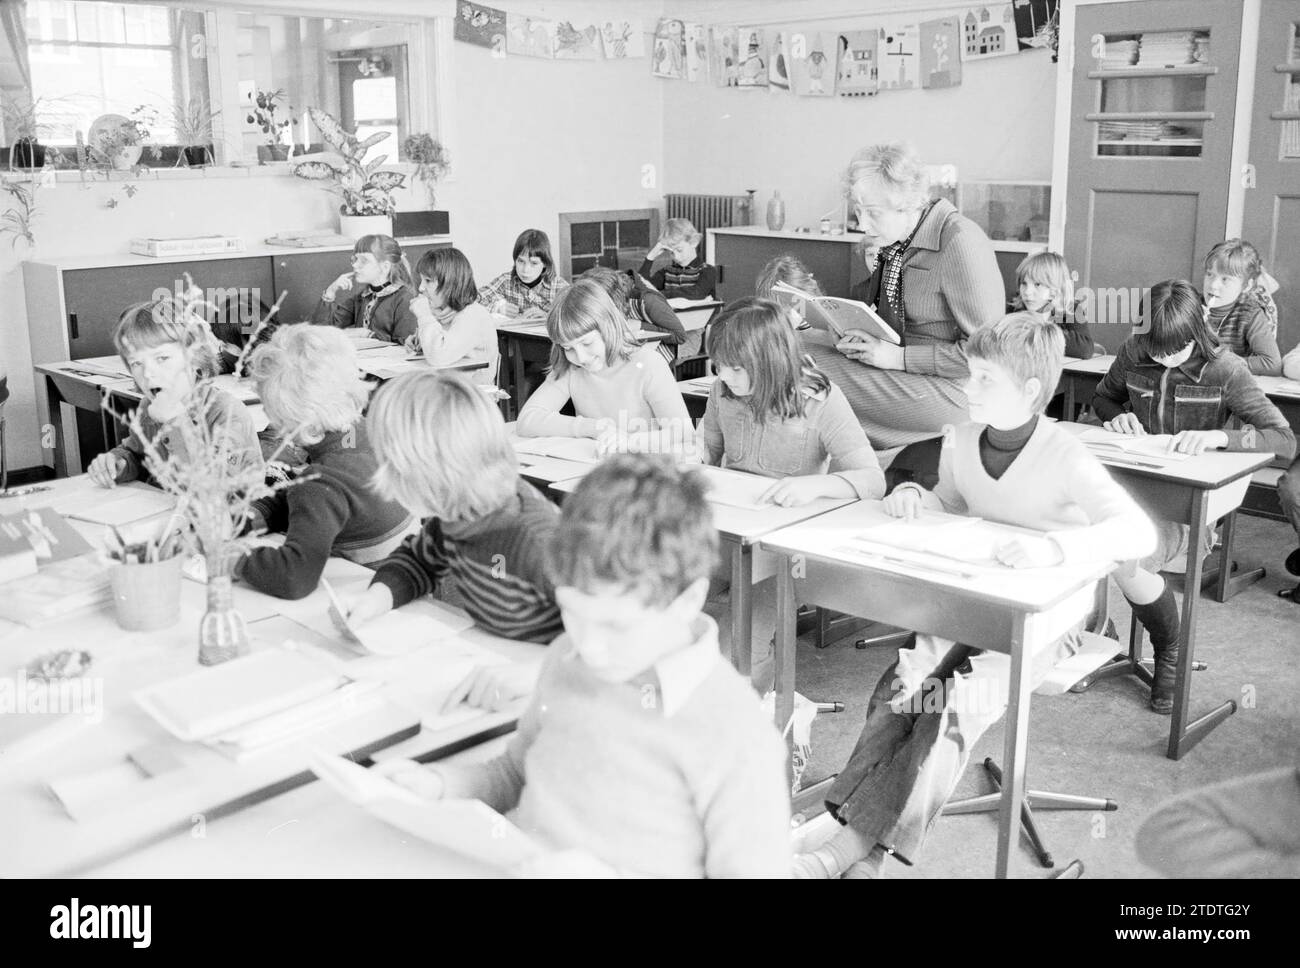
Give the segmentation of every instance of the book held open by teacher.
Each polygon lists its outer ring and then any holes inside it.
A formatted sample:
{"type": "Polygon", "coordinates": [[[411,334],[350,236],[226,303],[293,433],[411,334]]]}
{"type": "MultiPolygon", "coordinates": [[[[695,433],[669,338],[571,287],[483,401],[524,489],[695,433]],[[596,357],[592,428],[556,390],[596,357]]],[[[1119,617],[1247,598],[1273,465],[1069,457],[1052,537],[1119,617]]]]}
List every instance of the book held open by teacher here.
{"type": "Polygon", "coordinates": [[[808,322],[832,333],[839,339],[843,339],[849,330],[861,330],[894,345],[901,345],[901,337],[876,311],[865,303],[859,301],[828,296],[814,296],[794,288],[780,281],[772,289],[773,294],[787,305],[794,303],[801,305],[804,317],[808,322]]]}

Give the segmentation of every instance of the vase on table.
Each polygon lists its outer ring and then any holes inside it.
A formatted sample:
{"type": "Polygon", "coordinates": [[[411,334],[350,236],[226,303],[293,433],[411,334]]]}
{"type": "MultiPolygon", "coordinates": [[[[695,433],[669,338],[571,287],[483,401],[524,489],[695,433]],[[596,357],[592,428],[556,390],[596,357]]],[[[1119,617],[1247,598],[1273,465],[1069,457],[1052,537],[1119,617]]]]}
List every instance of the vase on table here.
{"type": "Polygon", "coordinates": [[[207,583],[207,609],[201,620],[199,632],[199,662],[203,665],[214,665],[248,654],[250,650],[248,631],[242,615],[233,607],[232,575],[228,574],[210,574],[207,583]]]}
{"type": "Polygon", "coordinates": [[[781,197],[779,191],[775,191],[767,206],[766,220],[768,229],[772,231],[779,231],[783,228],[785,221],[785,206],[784,201],[781,197]]]}

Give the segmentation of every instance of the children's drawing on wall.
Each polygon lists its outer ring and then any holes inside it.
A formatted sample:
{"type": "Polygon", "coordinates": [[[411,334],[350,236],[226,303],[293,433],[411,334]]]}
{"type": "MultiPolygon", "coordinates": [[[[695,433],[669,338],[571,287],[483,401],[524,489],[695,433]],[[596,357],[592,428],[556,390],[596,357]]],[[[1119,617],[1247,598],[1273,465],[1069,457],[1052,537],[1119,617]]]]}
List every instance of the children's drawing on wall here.
{"type": "Polygon", "coordinates": [[[790,79],[790,67],[786,43],[787,37],[786,32],[779,31],[775,34],[772,44],[768,65],[769,88],[775,91],[789,92],[791,88],[790,79]]]}
{"type": "Polygon", "coordinates": [[[640,20],[607,21],[602,25],[601,32],[605,57],[611,59],[639,58],[645,56],[645,44],[642,24],[640,20]]]}
{"type": "Polygon", "coordinates": [[[706,26],[702,24],[688,24],[686,26],[686,79],[691,82],[695,82],[707,76],[708,62],[708,56],[706,40],[706,26]]]}
{"type": "Polygon", "coordinates": [[[879,58],[884,32],[877,28],[843,32],[837,36],[838,61],[837,74],[837,91],[842,96],[849,97],[874,95],[878,92],[879,74],[879,58]]]}
{"type": "Polygon", "coordinates": [[[656,76],[668,78],[680,79],[684,78],[686,52],[685,43],[685,23],[680,20],[665,18],[660,20],[655,35],[652,56],[652,73],[656,76]]]}
{"type": "Polygon", "coordinates": [[[1012,4],[1008,2],[968,7],[957,14],[962,30],[962,43],[961,60],[968,61],[1015,54],[1019,50],[1015,20],[1012,4]]]}
{"type": "Polygon", "coordinates": [[[895,90],[913,89],[917,87],[920,74],[919,32],[915,24],[887,27],[881,41],[879,75],[879,88],[895,90]]]}
{"type": "Polygon", "coordinates": [[[1019,51],[1036,48],[1049,49],[1053,52],[1053,62],[1057,60],[1057,51],[1059,40],[1059,17],[1058,0],[1014,0],[1014,12],[1019,51]]]}
{"type": "Polygon", "coordinates": [[[579,26],[569,21],[560,21],[556,27],[556,35],[555,58],[560,59],[571,59],[594,60],[599,58],[600,37],[598,27],[593,23],[579,26]]]}
{"type": "Polygon", "coordinates": [[[944,88],[957,86],[961,84],[960,39],[960,26],[957,17],[947,17],[921,23],[919,30],[920,38],[921,86],[925,88],[944,88]]]}
{"type": "Polygon", "coordinates": [[[837,37],[833,34],[823,33],[804,33],[805,42],[801,50],[792,44],[792,57],[793,87],[796,94],[806,96],[832,96],[835,92],[838,55],[837,37]]]}
{"type": "Polygon", "coordinates": [[[499,53],[505,54],[507,25],[505,12],[494,8],[479,5],[462,0],[458,0],[453,36],[457,40],[492,49],[499,53]]]}
{"type": "Polygon", "coordinates": [[[738,71],[738,87],[768,87],[768,74],[763,30],[754,28],[741,28],[738,37],[738,43],[740,60],[738,71]]]}
{"type": "Polygon", "coordinates": [[[716,84],[721,87],[737,87],[739,78],[738,31],[736,27],[711,27],[710,73],[716,84]]]}
{"type": "Polygon", "coordinates": [[[512,54],[535,57],[553,58],[555,52],[556,22],[509,13],[508,18],[507,51],[512,54]]]}

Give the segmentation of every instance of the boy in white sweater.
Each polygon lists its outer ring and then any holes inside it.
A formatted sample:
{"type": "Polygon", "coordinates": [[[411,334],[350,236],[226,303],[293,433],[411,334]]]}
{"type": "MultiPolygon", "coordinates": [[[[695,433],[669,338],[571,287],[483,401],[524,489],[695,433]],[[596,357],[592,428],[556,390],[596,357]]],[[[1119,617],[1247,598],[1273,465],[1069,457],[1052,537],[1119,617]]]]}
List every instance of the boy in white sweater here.
{"type": "MultiPolygon", "coordinates": [[[[1041,532],[1012,538],[996,550],[998,559],[1009,567],[1043,567],[1091,560],[1132,561],[1152,552],[1156,531],[1145,514],[1078,440],[1041,416],[1060,379],[1065,342],[1060,327],[1024,311],[976,329],[966,347],[971,374],[966,389],[971,421],[945,434],[936,489],[932,493],[913,483],[900,484],[884,501],[887,512],[909,520],[925,508],[969,515],[1041,532]]],[[[900,649],[897,662],[883,674],[870,701],[866,723],[849,762],[827,795],[827,807],[844,826],[824,847],[796,859],[796,877],[875,876],[886,853],[910,864],[957,782],[977,740],[1005,712],[1011,656],[970,648],[933,635],[917,634],[915,648],[900,649]]],[[[1075,630],[1031,657],[1035,682],[1074,648],[1075,630]]]]}
{"type": "Polygon", "coordinates": [[[380,769],[395,781],[427,797],[479,798],[499,811],[513,811],[516,824],[555,850],[530,867],[528,873],[687,876],[790,876],[790,814],[785,747],[750,686],[719,653],[715,622],[701,611],[718,548],[702,478],[662,458],[630,455],[607,458],[565,501],[549,558],[566,632],[549,646],[532,700],[506,752],[493,761],[465,768],[421,767],[408,761],[386,762],[380,769]]]}

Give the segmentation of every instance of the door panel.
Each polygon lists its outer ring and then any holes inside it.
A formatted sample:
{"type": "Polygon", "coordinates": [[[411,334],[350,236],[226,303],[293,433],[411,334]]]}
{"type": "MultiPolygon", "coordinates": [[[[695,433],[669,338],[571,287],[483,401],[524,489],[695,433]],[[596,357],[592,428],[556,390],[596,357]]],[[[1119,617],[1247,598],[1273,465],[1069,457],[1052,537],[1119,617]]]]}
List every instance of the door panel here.
{"type": "Polygon", "coordinates": [[[1300,23],[1300,0],[1264,0],[1262,6],[1249,161],[1254,167],[1254,186],[1245,191],[1243,237],[1258,247],[1266,269],[1276,278],[1281,288],[1273,295],[1279,310],[1279,343],[1284,353],[1300,341],[1300,60],[1293,55],[1297,27],[1300,23]]]}

